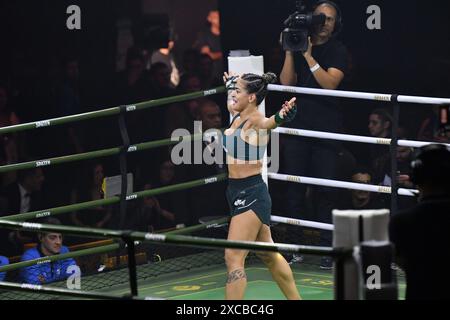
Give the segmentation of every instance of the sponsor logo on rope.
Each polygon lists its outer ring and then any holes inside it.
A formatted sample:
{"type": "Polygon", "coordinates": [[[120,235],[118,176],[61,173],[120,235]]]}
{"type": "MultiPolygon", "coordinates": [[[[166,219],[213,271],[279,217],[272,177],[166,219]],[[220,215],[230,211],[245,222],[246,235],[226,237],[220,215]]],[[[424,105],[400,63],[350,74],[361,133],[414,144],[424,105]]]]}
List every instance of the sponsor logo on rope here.
{"type": "Polygon", "coordinates": [[[157,241],[164,242],[166,240],[166,236],[164,235],[156,234],[146,233],[145,235],[145,239],[153,241],[157,241]]]}
{"type": "Polygon", "coordinates": [[[377,144],[389,145],[391,142],[391,140],[389,139],[378,139],[376,140],[377,144]]]}
{"type": "Polygon", "coordinates": [[[43,120],[45,121],[40,121],[36,122],[36,128],[44,127],[49,126],[51,125],[51,121],[47,120],[43,120]]]}
{"type": "Polygon", "coordinates": [[[36,290],[41,290],[42,288],[42,286],[41,285],[25,284],[21,284],[21,288],[24,288],[36,290]]]}
{"type": "Polygon", "coordinates": [[[129,200],[133,200],[138,198],[137,194],[131,194],[133,195],[128,195],[126,198],[127,202],[129,200]]]}
{"type": "Polygon", "coordinates": [[[286,220],[287,224],[297,225],[301,225],[301,222],[298,220],[290,219],[288,219],[286,220]]]}
{"type": "Polygon", "coordinates": [[[374,100],[381,101],[389,101],[391,100],[391,96],[389,95],[375,95],[374,98],[374,100]]]}
{"type": "Polygon", "coordinates": [[[213,183],[218,181],[217,177],[210,177],[212,178],[208,178],[204,180],[205,185],[206,184],[213,183]]]}
{"type": "Polygon", "coordinates": [[[215,89],[210,89],[212,90],[208,90],[204,91],[204,96],[216,94],[217,92],[217,90],[215,89]]]}
{"type": "Polygon", "coordinates": [[[292,245],[280,244],[277,245],[278,251],[283,251],[292,252],[293,250],[293,248],[297,247],[293,245],[292,245]]]}
{"type": "Polygon", "coordinates": [[[281,90],[284,92],[297,93],[297,90],[293,88],[287,87],[286,87],[281,90]]]}
{"type": "Polygon", "coordinates": [[[282,130],[286,132],[286,134],[291,135],[300,135],[299,130],[295,130],[290,129],[286,130],[282,130]]]}
{"type": "Polygon", "coordinates": [[[299,182],[300,184],[301,180],[300,177],[294,176],[287,176],[286,180],[292,182],[299,182]]]}
{"type": "Polygon", "coordinates": [[[43,212],[36,214],[36,218],[40,218],[48,216],[52,215],[51,214],[51,213],[50,211],[47,211],[43,212]]]}
{"type": "Polygon", "coordinates": [[[136,110],[136,106],[134,105],[128,105],[130,106],[126,106],[126,112],[128,112],[135,111],[136,110]]]}
{"type": "Polygon", "coordinates": [[[130,146],[127,151],[128,152],[132,152],[137,151],[137,146],[130,146]]]}
{"type": "Polygon", "coordinates": [[[47,166],[51,164],[51,161],[49,160],[44,160],[40,161],[36,161],[36,167],[38,167],[47,166]]]}
{"type": "Polygon", "coordinates": [[[47,260],[38,261],[37,264],[40,264],[49,263],[52,261],[49,259],[45,259],[47,260]]]}
{"type": "Polygon", "coordinates": [[[37,223],[32,223],[26,222],[22,223],[22,225],[23,228],[32,229],[40,229],[42,228],[42,224],[37,223]]]}
{"type": "Polygon", "coordinates": [[[382,193],[391,193],[391,189],[390,187],[380,186],[378,189],[379,192],[382,193]]]}

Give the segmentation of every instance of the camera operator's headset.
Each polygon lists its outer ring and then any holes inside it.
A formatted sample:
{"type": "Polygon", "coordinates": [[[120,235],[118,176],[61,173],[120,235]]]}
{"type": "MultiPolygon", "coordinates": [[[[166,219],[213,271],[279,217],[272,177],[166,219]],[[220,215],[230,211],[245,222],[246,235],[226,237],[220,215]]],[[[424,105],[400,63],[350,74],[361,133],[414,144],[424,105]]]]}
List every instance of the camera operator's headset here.
{"type": "Polygon", "coordinates": [[[410,179],[415,184],[423,185],[426,181],[440,185],[450,184],[450,150],[445,145],[439,144],[432,144],[420,148],[414,158],[410,165],[411,169],[411,174],[410,179]]]}
{"type": "Polygon", "coordinates": [[[320,0],[313,6],[312,10],[315,11],[317,7],[321,5],[326,4],[334,8],[335,9],[337,14],[336,17],[335,25],[334,30],[332,36],[336,36],[342,31],[343,25],[342,17],[342,13],[338,5],[332,1],[324,0],[320,0]]]}

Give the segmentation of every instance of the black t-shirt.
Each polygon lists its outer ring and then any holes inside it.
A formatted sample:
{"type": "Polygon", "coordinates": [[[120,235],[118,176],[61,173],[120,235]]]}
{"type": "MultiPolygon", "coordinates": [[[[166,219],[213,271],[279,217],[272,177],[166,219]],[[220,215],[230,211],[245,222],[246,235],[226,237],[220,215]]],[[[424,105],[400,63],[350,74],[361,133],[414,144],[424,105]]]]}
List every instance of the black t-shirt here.
{"type": "MultiPolygon", "coordinates": [[[[200,32],[197,37],[196,41],[194,44],[194,48],[196,48],[200,51],[203,46],[208,46],[213,53],[221,52],[222,50],[220,36],[213,34],[209,29],[202,32],[200,32]]],[[[218,76],[222,76],[223,68],[223,61],[224,60],[221,59],[213,61],[213,78],[218,76]]]]}
{"type": "Polygon", "coordinates": [[[450,278],[445,274],[447,262],[450,260],[450,251],[448,247],[450,243],[450,234],[449,230],[450,222],[450,197],[441,197],[437,198],[429,198],[425,199],[414,208],[410,210],[402,212],[392,216],[389,227],[390,240],[395,246],[397,257],[403,261],[407,282],[406,299],[450,299],[450,292],[448,288],[450,285],[450,278]]]}
{"type": "MultiPolygon", "coordinates": [[[[342,126],[342,115],[339,106],[339,99],[332,97],[305,95],[298,95],[298,114],[290,126],[296,128],[334,132],[335,131],[340,131],[342,126]]],[[[332,67],[338,69],[345,73],[347,68],[347,51],[343,44],[335,39],[331,39],[326,43],[312,47],[312,55],[317,62],[325,71],[332,67]]],[[[298,81],[296,86],[323,89],[316,80],[303,56],[299,51],[294,54],[294,63],[298,81]]]]}

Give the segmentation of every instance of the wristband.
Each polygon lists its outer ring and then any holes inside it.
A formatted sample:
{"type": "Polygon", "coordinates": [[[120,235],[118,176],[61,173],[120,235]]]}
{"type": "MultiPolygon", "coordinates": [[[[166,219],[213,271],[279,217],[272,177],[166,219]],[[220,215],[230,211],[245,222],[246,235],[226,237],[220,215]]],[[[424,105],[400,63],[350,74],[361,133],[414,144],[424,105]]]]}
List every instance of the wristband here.
{"type": "Polygon", "coordinates": [[[280,112],[277,112],[275,115],[275,122],[277,125],[281,125],[284,121],[284,120],[282,117],[281,119],[280,112]]]}
{"type": "Polygon", "coordinates": [[[317,71],[319,68],[320,70],[320,66],[317,62],[313,67],[310,68],[310,71],[313,73],[317,71]]]}
{"type": "Polygon", "coordinates": [[[225,85],[227,90],[234,90],[236,89],[236,85],[238,77],[236,76],[231,76],[231,77],[227,79],[225,85]]]}

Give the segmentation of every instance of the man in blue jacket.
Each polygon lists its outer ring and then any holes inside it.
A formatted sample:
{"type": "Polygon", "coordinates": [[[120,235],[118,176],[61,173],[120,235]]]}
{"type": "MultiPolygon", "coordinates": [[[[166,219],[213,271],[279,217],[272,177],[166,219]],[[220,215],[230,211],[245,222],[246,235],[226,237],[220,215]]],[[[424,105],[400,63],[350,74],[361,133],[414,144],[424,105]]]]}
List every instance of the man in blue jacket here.
{"type": "MultiPolygon", "coordinates": [[[[67,279],[71,274],[67,269],[71,266],[76,264],[75,260],[71,258],[67,259],[33,265],[28,267],[22,268],[20,272],[21,278],[24,283],[35,284],[39,285],[67,279]]],[[[28,250],[21,256],[21,261],[26,261],[36,259],[43,257],[67,253],[70,251],[67,247],[62,245],[62,234],[58,233],[40,233],[38,236],[39,244],[34,248],[28,250]]],[[[52,224],[61,224],[56,218],[47,218],[45,223],[52,224]]]]}
{"type": "MultiPolygon", "coordinates": [[[[0,266],[3,266],[9,264],[9,261],[7,257],[1,256],[0,257],[0,266]]],[[[7,272],[0,272],[0,281],[3,281],[5,279],[6,273],[7,272]]]]}

